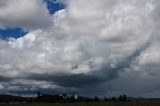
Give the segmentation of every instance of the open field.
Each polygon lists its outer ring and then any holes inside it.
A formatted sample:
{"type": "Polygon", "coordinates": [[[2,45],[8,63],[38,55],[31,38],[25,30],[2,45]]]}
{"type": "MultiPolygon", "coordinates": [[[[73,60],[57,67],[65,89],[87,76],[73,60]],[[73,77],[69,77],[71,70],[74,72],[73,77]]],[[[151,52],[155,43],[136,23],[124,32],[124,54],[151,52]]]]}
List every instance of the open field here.
{"type": "Polygon", "coordinates": [[[117,103],[113,102],[87,102],[71,103],[36,103],[24,104],[12,103],[4,104],[0,104],[0,106],[160,106],[160,102],[156,101],[157,102],[146,101],[148,102],[118,102],[120,103],[116,102],[117,103]]]}

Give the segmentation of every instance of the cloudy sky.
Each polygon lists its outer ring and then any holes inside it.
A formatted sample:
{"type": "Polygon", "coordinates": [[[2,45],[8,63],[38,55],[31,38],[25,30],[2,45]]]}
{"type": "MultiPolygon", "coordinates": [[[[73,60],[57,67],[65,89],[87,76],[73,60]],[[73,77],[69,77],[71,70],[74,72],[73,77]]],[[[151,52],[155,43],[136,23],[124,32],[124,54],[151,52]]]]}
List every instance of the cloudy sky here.
{"type": "Polygon", "coordinates": [[[24,95],[28,95],[36,93],[38,91],[55,94],[66,93],[78,93],[82,95],[91,96],[97,95],[100,96],[116,96],[122,94],[126,94],[135,97],[160,97],[160,34],[160,0],[58,0],[0,0],[0,93],[24,95]]]}

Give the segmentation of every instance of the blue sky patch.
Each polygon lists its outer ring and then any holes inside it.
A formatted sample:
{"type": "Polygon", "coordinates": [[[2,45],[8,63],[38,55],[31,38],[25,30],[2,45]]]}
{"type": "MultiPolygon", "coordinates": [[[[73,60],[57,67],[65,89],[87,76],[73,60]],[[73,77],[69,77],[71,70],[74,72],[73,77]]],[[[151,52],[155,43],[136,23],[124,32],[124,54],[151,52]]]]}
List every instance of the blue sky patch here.
{"type": "Polygon", "coordinates": [[[23,31],[21,28],[14,28],[12,29],[7,29],[3,30],[5,29],[0,29],[0,38],[6,40],[11,37],[16,38],[22,37],[23,36],[27,34],[28,32],[23,31]]]}
{"type": "Polygon", "coordinates": [[[57,0],[43,0],[47,3],[47,7],[51,15],[52,14],[53,14],[57,11],[65,8],[65,5],[61,3],[57,2],[57,0]]]}

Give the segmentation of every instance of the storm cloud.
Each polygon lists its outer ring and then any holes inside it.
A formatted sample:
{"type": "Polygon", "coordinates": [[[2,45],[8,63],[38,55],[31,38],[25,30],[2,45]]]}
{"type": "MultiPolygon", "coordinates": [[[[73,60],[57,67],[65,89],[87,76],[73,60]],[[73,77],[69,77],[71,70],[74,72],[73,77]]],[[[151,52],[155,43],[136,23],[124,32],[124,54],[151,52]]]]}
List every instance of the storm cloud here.
{"type": "Polygon", "coordinates": [[[114,96],[121,94],[125,94],[137,97],[139,96],[160,97],[160,84],[159,79],[160,60],[159,39],[160,18],[159,14],[160,10],[160,1],[156,0],[99,0],[60,0],[59,2],[64,3],[65,8],[58,11],[53,14],[49,14],[44,1],[40,0],[24,0],[23,2],[20,0],[0,0],[0,28],[20,27],[25,30],[29,30],[29,33],[22,37],[16,39],[12,38],[6,40],[0,39],[0,91],[8,93],[19,93],[21,94],[32,93],[38,90],[54,93],[75,92],[89,96],[96,95],[103,95],[114,96]],[[29,7],[23,6],[27,3],[29,7]],[[13,17],[8,17],[10,15],[13,17]]]}

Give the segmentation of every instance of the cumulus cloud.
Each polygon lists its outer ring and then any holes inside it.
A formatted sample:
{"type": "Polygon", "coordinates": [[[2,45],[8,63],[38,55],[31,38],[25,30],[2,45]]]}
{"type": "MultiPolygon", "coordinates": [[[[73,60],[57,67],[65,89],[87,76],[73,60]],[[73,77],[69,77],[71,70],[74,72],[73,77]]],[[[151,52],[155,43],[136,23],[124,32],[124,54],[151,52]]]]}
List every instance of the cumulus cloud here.
{"type": "Polygon", "coordinates": [[[9,28],[20,27],[24,29],[25,30],[31,30],[41,28],[49,27],[51,24],[51,18],[45,5],[42,0],[23,0],[25,1],[17,0],[1,0],[0,3],[0,28],[4,28],[2,29],[9,28]]]}
{"type": "Polygon", "coordinates": [[[48,92],[56,93],[71,92],[78,92],[87,95],[118,95],[122,93],[125,93],[131,96],[145,96],[156,97],[160,87],[158,82],[159,78],[159,63],[160,53],[158,49],[159,41],[159,16],[158,14],[160,10],[159,6],[160,2],[156,0],[140,0],[142,1],[134,0],[115,0],[117,1],[109,0],[69,0],[61,1],[66,4],[66,8],[57,12],[50,17],[43,2],[38,0],[28,0],[24,1],[30,6],[31,11],[24,6],[18,5],[18,11],[14,9],[14,3],[23,3],[20,1],[16,0],[6,0],[1,8],[0,20],[8,20],[6,21],[0,21],[2,28],[18,26],[27,29],[33,29],[23,37],[16,39],[11,38],[8,41],[0,40],[0,73],[1,84],[0,88],[3,90],[7,89],[7,92],[17,92],[21,93],[28,92],[32,93],[38,89],[48,92]],[[14,16],[11,18],[6,18],[10,13],[14,16]],[[50,26],[46,28],[41,28],[45,26],[50,26]]]}

